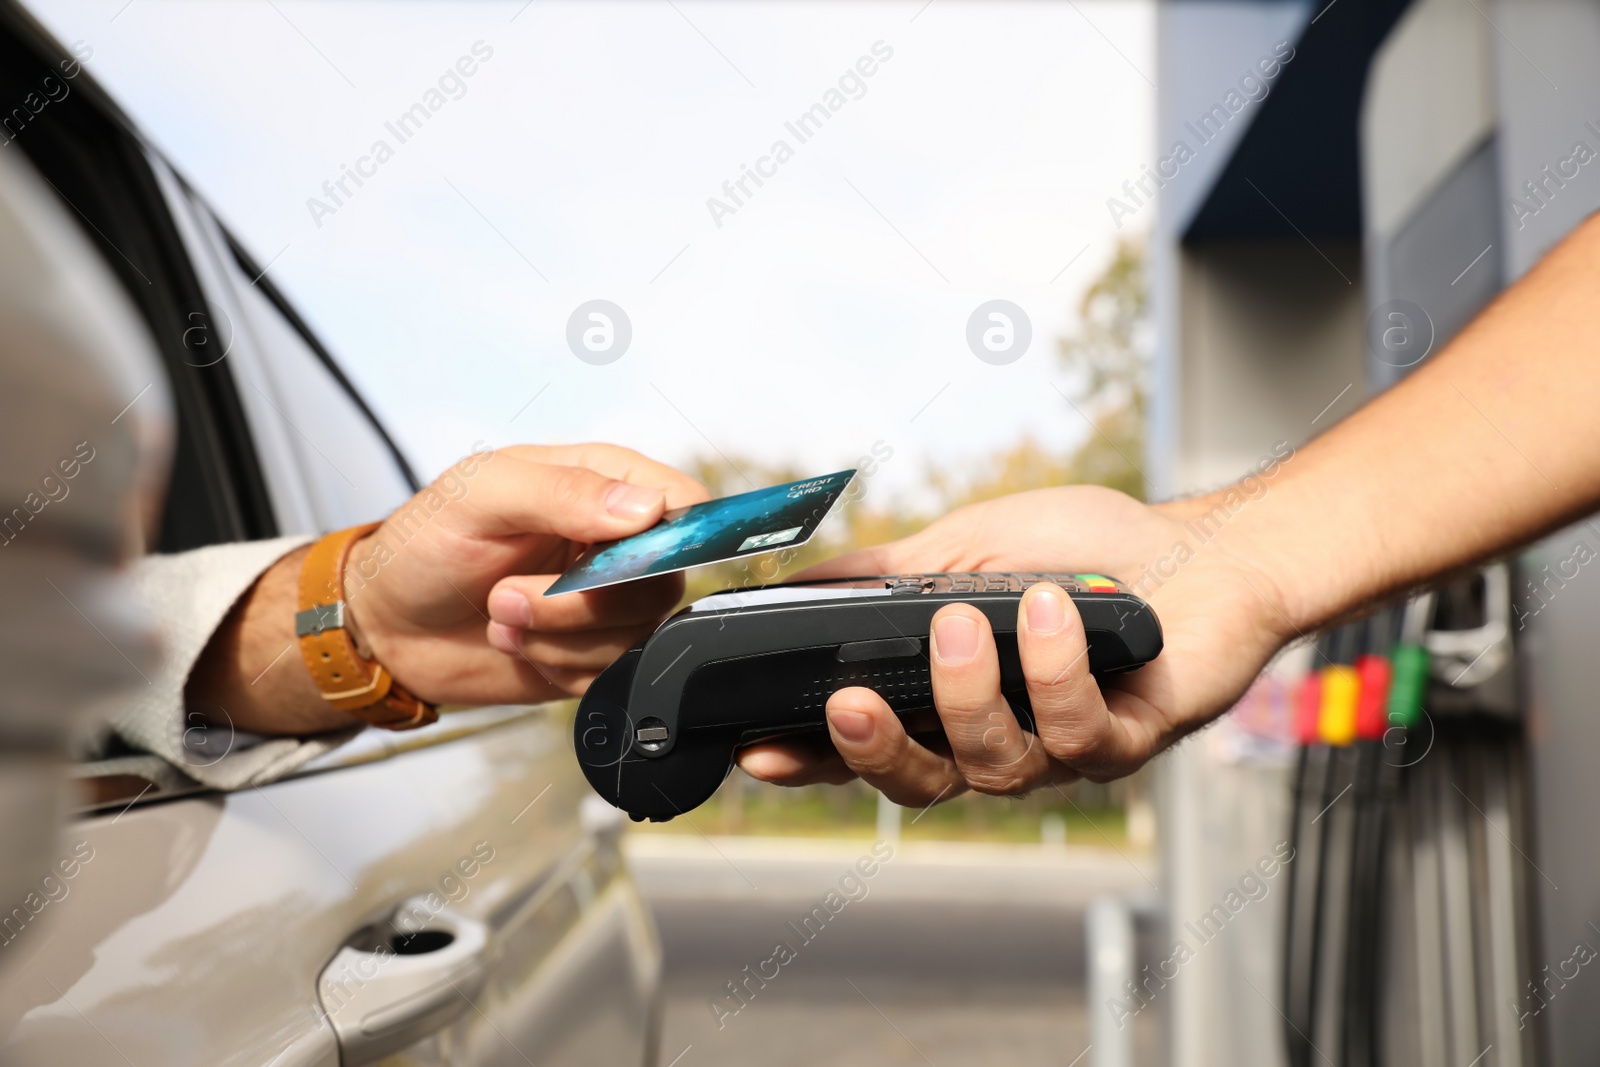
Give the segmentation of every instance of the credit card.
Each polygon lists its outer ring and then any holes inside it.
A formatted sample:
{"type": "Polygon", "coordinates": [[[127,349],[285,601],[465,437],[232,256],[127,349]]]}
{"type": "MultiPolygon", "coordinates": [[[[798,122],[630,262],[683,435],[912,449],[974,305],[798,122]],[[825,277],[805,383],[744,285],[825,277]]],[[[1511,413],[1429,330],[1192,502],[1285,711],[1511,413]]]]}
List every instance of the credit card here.
{"type": "Polygon", "coordinates": [[[589,547],[546,591],[545,597],[575,592],[798,546],[810,539],[856,473],[853,469],[740,494],[669,511],[655,527],[630,537],[589,547]]]}

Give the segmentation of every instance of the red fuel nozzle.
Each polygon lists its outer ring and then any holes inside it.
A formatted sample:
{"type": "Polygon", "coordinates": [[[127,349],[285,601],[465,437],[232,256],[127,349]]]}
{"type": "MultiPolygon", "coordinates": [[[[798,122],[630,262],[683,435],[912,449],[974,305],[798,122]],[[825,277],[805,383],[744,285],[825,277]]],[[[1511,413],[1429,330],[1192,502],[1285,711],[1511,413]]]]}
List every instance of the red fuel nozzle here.
{"type": "Polygon", "coordinates": [[[1356,669],[1359,680],[1359,692],[1356,715],[1356,733],[1358,738],[1368,740],[1381,740],[1389,725],[1387,718],[1387,704],[1392,674],[1391,664],[1386,657],[1374,654],[1367,654],[1357,658],[1356,669]]]}
{"type": "Polygon", "coordinates": [[[1301,745],[1308,746],[1318,743],[1320,739],[1319,729],[1322,697],[1322,681],[1320,672],[1313,669],[1301,680],[1296,691],[1295,702],[1296,715],[1295,722],[1297,740],[1301,745]]]}

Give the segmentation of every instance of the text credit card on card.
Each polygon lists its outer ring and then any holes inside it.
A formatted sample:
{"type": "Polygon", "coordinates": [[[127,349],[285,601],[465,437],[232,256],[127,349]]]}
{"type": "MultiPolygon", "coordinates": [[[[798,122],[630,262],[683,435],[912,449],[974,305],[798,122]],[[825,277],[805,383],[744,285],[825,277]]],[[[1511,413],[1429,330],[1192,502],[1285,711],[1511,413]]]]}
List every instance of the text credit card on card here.
{"type": "Polygon", "coordinates": [[[852,469],[715,500],[668,512],[656,526],[632,537],[592,546],[545,591],[546,597],[580,591],[800,545],[810,539],[857,472],[852,469]]]}

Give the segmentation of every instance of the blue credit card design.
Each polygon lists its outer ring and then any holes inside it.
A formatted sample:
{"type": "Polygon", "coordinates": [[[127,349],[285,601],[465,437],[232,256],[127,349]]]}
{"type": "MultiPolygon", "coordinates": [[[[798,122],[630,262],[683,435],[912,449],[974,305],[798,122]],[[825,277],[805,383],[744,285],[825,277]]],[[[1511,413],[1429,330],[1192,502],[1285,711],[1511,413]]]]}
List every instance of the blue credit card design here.
{"type": "Polygon", "coordinates": [[[592,546],[545,591],[546,597],[580,591],[714,563],[729,559],[795,547],[809,540],[857,472],[852,469],[715,500],[668,512],[656,526],[632,537],[592,546]]]}

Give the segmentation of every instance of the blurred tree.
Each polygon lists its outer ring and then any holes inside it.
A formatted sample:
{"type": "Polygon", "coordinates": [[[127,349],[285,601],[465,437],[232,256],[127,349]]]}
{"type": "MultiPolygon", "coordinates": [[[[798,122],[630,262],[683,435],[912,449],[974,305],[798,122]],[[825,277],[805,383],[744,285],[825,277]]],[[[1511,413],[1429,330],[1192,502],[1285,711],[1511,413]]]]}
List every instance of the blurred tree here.
{"type": "Polygon", "coordinates": [[[1058,340],[1058,351],[1069,368],[1084,377],[1081,398],[1091,403],[1128,408],[1142,419],[1148,390],[1148,303],[1143,246],[1137,241],[1125,238],[1120,240],[1111,262],[1084,293],[1079,303],[1080,329],[1075,335],[1058,340]]]}
{"type": "Polygon", "coordinates": [[[1085,292],[1079,303],[1080,327],[1074,335],[1058,340],[1058,355],[1079,384],[1071,403],[1095,430],[1071,459],[1072,481],[1107,485],[1143,499],[1147,488],[1142,472],[1145,419],[1149,389],[1151,335],[1143,245],[1127,238],[1121,239],[1109,265],[1085,292]]]}
{"type": "MultiPolygon", "coordinates": [[[[1078,483],[1102,484],[1142,498],[1147,488],[1141,472],[1149,371],[1149,323],[1143,247],[1134,240],[1120,241],[1109,264],[1085,291],[1078,305],[1080,323],[1075,333],[1057,341],[1058,355],[1068,374],[1066,419],[1089,423],[1091,431],[1080,446],[1066,455],[1056,454],[1029,438],[958,473],[924,467],[921,499],[934,501],[932,514],[885,497],[860,480],[811,542],[797,549],[695,570],[688,579],[691,599],[721,589],[779,581],[805,567],[846,550],[896,539],[923,527],[930,519],[962,505],[1040,487],[1078,483]]],[[[795,480],[816,472],[719,455],[697,459],[691,471],[718,497],[795,480]]]]}
{"type": "Polygon", "coordinates": [[[994,456],[963,478],[930,471],[926,479],[946,509],[1043,486],[1084,483],[1105,485],[1143,499],[1147,489],[1142,472],[1144,425],[1149,385],[1150,333],[1143,247],[1136,241],[1125,239],[1119,242],[1110,263],[1085,291],[1078,305],[1080,323],[1075,334],[1057,340],[1058,355],[1070,378],[1064,394],[1070,410],[1064,416],[1075,423],[1087,422],[1091,431],[1079,448],[1064,456],[1051,453],[1029,438],[994,456]]]}
{"type": "MultiPolygon", "coordinates": [[[[800,548],[699,568],[688,573],[687,602],[718,590],[783,581],[800,569],[849,549],[886,542],[916,531],[933,518],[961,505],[1042,487],[1078,483],[1103,484],[1142,498],[1147,488],[1142,474],[1144,421],[1149,385],[1149,330],[1143,249],[1137,242],[1124,241],[1078,303],[1079,323],[1074,333],[1057,341],[1058,356],[1067,375],[1062,416],[1075,424],[1087,421],[1091,431],[1076,449],[1061,455],[1028,438],[957,473],[924,466],[918,500],[932,505],[931,512],[890,497],[873,478],[860,478],[810,542],[800,548]]],[[[1147,773],[1103,786],[1081,781],[1061,790],[1043,790],[1019,804],[971,794],[944,805],[919,828],[923,836],[996,837],[1037,841],[1039,819],[1052,811],[1073,824],[1069,839],[1093,844],[1122,837],[1122,817],[1112,812],[1148,793],[1147,773]]],[[[719,832],[740,830],[840,833],[843,826],[870,827],[875,811],[871,790],[818,787],[790,790],[747,781],[734,774],[725,789],[719,832]]],[[[717,498],[798,479],[817,472],[719,454],[697,460],[691,470],[717,498]]]]}

